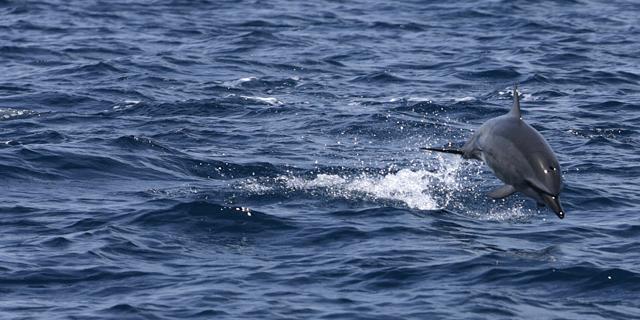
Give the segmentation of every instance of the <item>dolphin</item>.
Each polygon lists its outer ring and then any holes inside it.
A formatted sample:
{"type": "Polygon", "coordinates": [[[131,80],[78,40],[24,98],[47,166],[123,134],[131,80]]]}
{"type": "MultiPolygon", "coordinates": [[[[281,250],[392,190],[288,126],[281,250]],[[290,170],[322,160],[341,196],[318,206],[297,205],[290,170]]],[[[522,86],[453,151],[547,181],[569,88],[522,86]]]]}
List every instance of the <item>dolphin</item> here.
{"type": "Polygon", "coordinates": [[[548,206],[562,220],[565,215],[559,197],[563,182],[559,163],[554,153],[542,135],[535,129],[523,121],[520,109],[520,101],[516,85],[513,90],[514,103],[511,109],[507,114],[490,119],[483,124],[464,145],[461,149],[433,148],[422,148],[423,150],[457,154],[461,155],[465,159],[474,159],[483,161],[504,184],[488,194],[491,198],[500,199],[509,196],[516,192],[520,192],[536,201],[539,206],[548,206]]]}

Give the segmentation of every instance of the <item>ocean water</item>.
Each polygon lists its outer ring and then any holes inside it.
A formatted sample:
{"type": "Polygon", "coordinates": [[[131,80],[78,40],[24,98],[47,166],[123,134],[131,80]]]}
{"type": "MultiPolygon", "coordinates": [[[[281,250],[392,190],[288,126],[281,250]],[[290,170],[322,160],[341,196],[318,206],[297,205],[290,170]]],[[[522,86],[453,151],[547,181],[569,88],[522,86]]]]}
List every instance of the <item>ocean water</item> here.
{"type": "Polygon", "coordinates": [[[0,1],[0,317],[4,319],[414,319],[464,318],[473,319],[640,319],[640,5],[633,0],[481,1],[238,1],[0,1]],[[564,221],[520,195],[494,202],[485,194],[500,183],[483,164],[448,155],[421,153],[420,147],[463,143],[482,122],[509,111],[514,83],[520,83],[524,119],[544,135],[560,159],[564,179],[563,204],[568,214],[564,221]]]}

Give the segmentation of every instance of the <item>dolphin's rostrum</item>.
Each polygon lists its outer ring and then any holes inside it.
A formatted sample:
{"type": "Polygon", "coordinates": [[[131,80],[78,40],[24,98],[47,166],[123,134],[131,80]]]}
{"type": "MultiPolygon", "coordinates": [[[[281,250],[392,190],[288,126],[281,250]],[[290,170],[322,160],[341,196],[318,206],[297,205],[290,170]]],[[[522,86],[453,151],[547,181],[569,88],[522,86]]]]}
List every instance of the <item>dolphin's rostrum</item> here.
{"type": "Polygon", "coordinates": [[[512,109],[506,114],[489,120],[481,126],[461,149],[424,148],[424,150],[458,154],[467,159],[475,159],[483,161],[505,185],[490,192],[489,196],[495,199],[504,198],[518,191],[534,199],[540,205],[545,205],[551,208],[560,219],[564,218],[565,212],[561,205],[559,196],[562,186],[561,170],[555,155],[546,141],[539,132],[522,120],[517,85],[513,91],[514,103],[512,109]]]}

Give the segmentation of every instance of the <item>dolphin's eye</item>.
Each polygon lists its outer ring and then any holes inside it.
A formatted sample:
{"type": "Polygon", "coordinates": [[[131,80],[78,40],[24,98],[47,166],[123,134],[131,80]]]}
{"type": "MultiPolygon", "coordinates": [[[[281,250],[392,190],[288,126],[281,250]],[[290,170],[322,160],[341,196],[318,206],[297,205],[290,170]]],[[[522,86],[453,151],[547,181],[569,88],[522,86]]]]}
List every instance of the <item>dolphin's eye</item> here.
{"type": "Polygon", "coordinates": [[[553,166],[549,166],[549,169],[552,171],[556,171],[557,169],[553,166]]]}

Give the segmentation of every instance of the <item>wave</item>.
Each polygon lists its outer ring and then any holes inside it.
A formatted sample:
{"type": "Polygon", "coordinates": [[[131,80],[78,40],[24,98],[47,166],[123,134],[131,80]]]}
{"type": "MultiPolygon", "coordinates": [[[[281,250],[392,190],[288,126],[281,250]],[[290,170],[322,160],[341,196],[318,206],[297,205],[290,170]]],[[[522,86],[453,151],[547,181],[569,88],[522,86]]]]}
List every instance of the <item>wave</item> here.
{"type": "Polygon", "coordinates": [[[100,61],[102,62],[93,63],[93,64],[78,65],[62,69],[57,70],[51,74],[70,76],[77,76],[82,77],[86,75],[96,76],[97,75],[117,74],[121,74],[125,73],[125,70],[122,70],[115,66],[109,63],[100,61]]]}
{"type": "Polygon", "coordinates": [[[147,228],[175,227],[181,230],[192,232],[201,232],[215,235],[228,234],[254,234],[280,232],[296,229],[296,225],[287,219],[273,216],[248,208],[227,206],[201,201],[192,201],[184,203],[179,203],[167,208],[150,210],[138,214],[131,220],[132,224],[147,228]]]}
{"type": "Polygon", "coordinates": [[[399,23],[395,23],[383,21],[375,21],[369,23],[371,28],[385,30],[397,30],[397,29],[405,31],[417,32],[421,32],[426,30],[430,27],[424,24],[413,22],[399,23]]]}
{"type": "Polygon", "coordinates": [[[128,150],[133,150],[137,151],[148,150],[170,153],[180,153],[177,150],[167,147],[152,139],[141,136],[128,135],[117,138],[112,142],[114,146],[128,150]]]}
{"type": "Polygon", "coordinates": [[[115,267],[101,267],[73,268],[33,268],[10,272],[0,276],[0,283],[6,285],[15,285],[32,286],[37,285],[41,286],[46,285],[70,285],[91,282],[114,281],[119,281],[153,275],[153,273],[146,272],[125,270],[115,267]]]}
{"type": "Polygon", "coordinates": [[[381,72],[375,72],[368,74],[356,77],[351,80],[351,82],[379,83],[401,83],[408,82],[409,80],[382,70],[381,72]]]}
{"type": "MultiPolygon", "coordinates": [[[[122,103],[114,105],[111,109],[99,113],[99,115],[115,115],[119,114],[130,115],[136,115],[154,117],[177,117],[181,116],[186,117],[190,116],[201,117],[219,117],[237,115],[253,116],[254,117],[259,116],[265,113],[276,113],[291,112],[292,108],[286,103],[276,97],[270,96],[239,95],[233,93],[227,94],[222,97],[198,100],[193,99],[168,103],[158,103],[136,100],[126,100],[122,103]]],[[[148,119],[151,121],[175,121],[176,119],[148,119]]]]}
{"type": "Polygon", "coordinates": [[[501,68],[497,68],[480,71],[476,71],[460,74],[459,77],[463,79],[492,79],[493,81],[500,80],[508,80],[510,79],[514,81],[518,79],[522,76],[520,72],[519,73],[515,67],[505,67],[501,68]]]}
{"type": "Polygon", "coordinates": [[[551,268],[536,269],[523,271],[504,268],[492,268],[484,273],[477,275],[477,280],[484,283],[499,282],[506,281],[514,285],[536,283],[544,284],[544,286],[553,286],[554,283],[563,284],[571,283],[571,288],[561,285],[554,288],[555,293],[572,292],[577,289],[584,294],[589,291],[600,291],[612,287],[632,292],[640,289],[640,274],[635,272],[618,268],[604,268],[586,263],[569,267],[551,268]],[[624,283],[624,286],[619,286],[618,283],[624,283]]]}
{"type": "Polygon", "coordinates": [[[0,97],[0,103],[11,106],[16,109],[23,109],[24,107],[35,112],[58,111],[62,110],[67,111],[68,106],[74,106],[76,111],[86,109],[101,110],[108,101],[102,100],[99,98],[88,95],[69,92],[60,90],[62,91],[43,91],[33,92],[29,91],[22,94],[5,97],[0,97]],[[28,105],[24,106],[25,101],[28,101],[28,105]]]}

